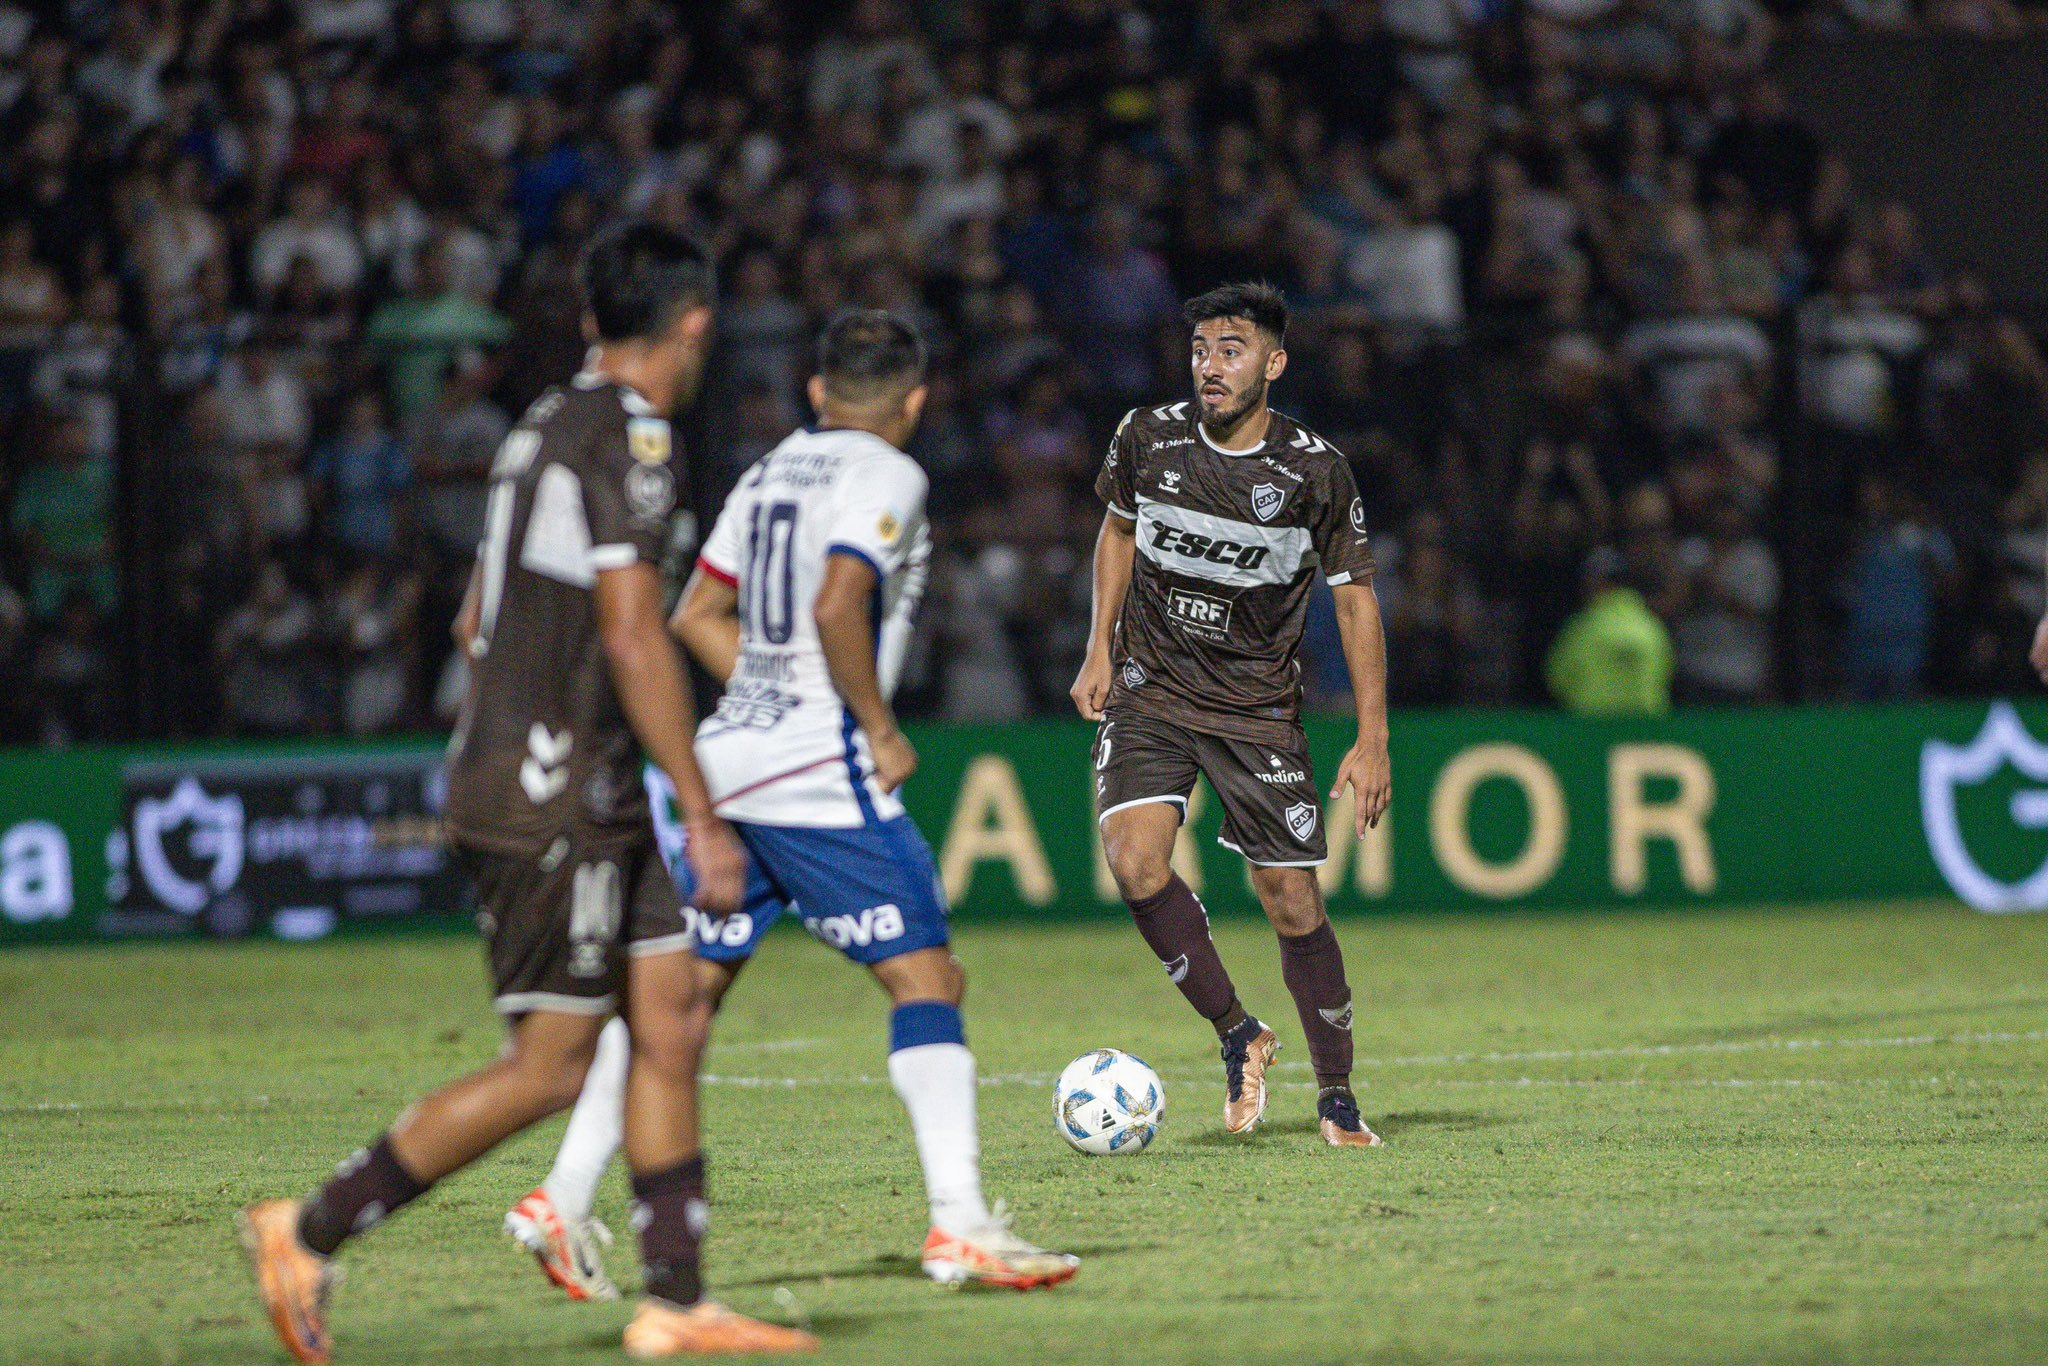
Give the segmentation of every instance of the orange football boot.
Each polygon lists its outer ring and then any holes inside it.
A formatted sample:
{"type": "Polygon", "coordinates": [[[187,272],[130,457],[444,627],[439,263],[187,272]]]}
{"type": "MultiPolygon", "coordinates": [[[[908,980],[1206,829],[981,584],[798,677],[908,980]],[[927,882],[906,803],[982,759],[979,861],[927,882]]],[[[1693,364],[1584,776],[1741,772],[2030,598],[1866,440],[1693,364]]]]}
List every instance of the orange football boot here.
{"type": "Polygon", "coordinates": [[[298,1235],[301,1202],[281,1199],[258,1202],[241,1211],[237,1219],[240,1238],[250,1260],[259,1293],[281,1344],[299,1362],[314,1366],[326,1366],[333,1358],[326,1322],[326,1302],[339,1273],[329,1259],[304,1246],[298,1235]]]}
{"type": "Polygon", "coordinates": [[[1227,1086],[1224,1115],[1226,1131],[1233,1134],[1248,1134],[1260,1122],[1267,1105],[1266,1074],[1281,1046],[1273,1031],[1252,1017],[1225,1039],[1222,1050],[1227,1086]]]}

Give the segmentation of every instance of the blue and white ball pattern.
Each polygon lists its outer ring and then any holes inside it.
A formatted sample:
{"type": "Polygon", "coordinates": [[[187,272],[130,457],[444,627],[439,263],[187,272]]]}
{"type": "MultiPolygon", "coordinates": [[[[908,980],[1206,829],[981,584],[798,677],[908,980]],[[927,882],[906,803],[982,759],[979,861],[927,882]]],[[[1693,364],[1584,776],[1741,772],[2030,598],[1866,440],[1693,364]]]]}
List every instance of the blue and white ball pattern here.
{"type": "Polygon", "coordinates": [[[1144,1151],[1156,1136],[1165,1111],[1165,1088],[1156,1072],[1136,1056],[1114,1049],[1098,1049],[1077,1059],[1062,1072],[1055,1090],[1055,1121],[1058,1132],[1078,1152],[1101,1156],[1134,1154],[1144,1151]]]}

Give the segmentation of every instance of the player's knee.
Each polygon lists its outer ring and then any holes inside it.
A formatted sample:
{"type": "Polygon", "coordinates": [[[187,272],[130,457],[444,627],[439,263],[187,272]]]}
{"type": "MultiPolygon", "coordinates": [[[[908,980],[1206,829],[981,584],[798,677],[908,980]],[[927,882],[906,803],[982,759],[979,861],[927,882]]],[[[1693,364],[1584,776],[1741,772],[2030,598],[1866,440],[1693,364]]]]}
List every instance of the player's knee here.
{"type": "Polygon", "coordinates": [[[567,1108],[576,1102],[595,1053],[595,1037],[587,1045],[527,1046],[513,1048],[510,1062],[536,1106],[551,1112],[567,1108]]]}
{"type": "Polygon", "coordinates": [[[1156,895],[1166,886],[1171,876],[1170,856],[1146,842],[1126,837],[1111,837],[1105,840],[1105,857],[1120,894],[1128,902],[1140,901],[1156,895]]]}
{"type": "Polygon", "coordinates": [[[1307,934],[1318,928],[1326,918],[1321,891],[1311,870],[1264,870],[1257,877],[1260,900],[1276,932],[1290,938],[1307,934]]]}
{"type": "Polygon", "coordinates": [[[632,1064],[636,1068],[644,1067],[674,1080],[690,1076],[697,1072],[708,1034],[712,1010],[700,1003],[679,1016],[644,1022],[634,1030],[632,1064]]]}

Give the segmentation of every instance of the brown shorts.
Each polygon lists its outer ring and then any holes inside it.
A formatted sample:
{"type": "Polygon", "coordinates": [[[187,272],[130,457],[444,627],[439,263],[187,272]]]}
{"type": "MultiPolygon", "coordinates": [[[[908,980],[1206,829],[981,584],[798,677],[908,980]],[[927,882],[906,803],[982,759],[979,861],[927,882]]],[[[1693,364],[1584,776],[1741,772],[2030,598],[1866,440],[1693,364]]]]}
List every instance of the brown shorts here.
{"type": "Polygon", "coordinates": [[[1198,776],[1206,776],[1226,814],[1219,842],[1260,866],[1313,867],[1326,862],[1327,852],[1321,809],[1305,737],[1297,726],[1288,744],[1275,746],[1195,731],[1153,716],[1113,711],[1100,727],[1095,755],[1098,820],[1122,809],[1155,802],[1175,803],[1185,821],[1189,795],[1198,776]]]}
{"type": "Polygon", "coordinates": [[[510,1017],[538,1010],[602,1016],[616,1009],[626,958],[692,949],[695,943],[679,897],[649,831],[646,839],[604,841],[578,847],[565,838],[539,858],[472,849],[461,851],[477,890],[479,926],[485,936],[497,1010],[510,1017]]]}

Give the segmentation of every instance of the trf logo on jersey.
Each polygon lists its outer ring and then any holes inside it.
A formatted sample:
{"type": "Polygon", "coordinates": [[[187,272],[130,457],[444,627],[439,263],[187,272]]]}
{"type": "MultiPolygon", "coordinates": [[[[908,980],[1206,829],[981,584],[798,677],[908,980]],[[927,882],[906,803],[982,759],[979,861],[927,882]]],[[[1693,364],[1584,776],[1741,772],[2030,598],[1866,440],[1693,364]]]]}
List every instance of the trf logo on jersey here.
{"type": "Polygon", "coordinates": [[[1219,636],[1227,632],[1231,615],[1231,604],[1228,600],[1180,589],[1172,589],[1168,598],[1168,613],[1177,623],[1196,633],[1219,636]]]}
{"type": "Polygon", "coordinates": [[[1252,488],[1252,509],[1261,522],[1269,522],[1281,509],[1285,501],[1285,491],[1278,486],[1268,483],[1262,483],[1252,488]]]}
{"type": "Polygon", "coordinates": [[[1361,498],[1355,496],[1351,503],[1349,514],[1350,523],[1354,530],[1361,535],[1365,534],[1367,528],[1365,514],[1361,498]]]}
{"type": "Polygon", "coordinates": [[[1298,840],[1305,842],[1313,835],[1318,825],[1319,811],[1313,803],[1301,802],[1287,808],[1284,815],[1288,827],[1298,840]]]}

